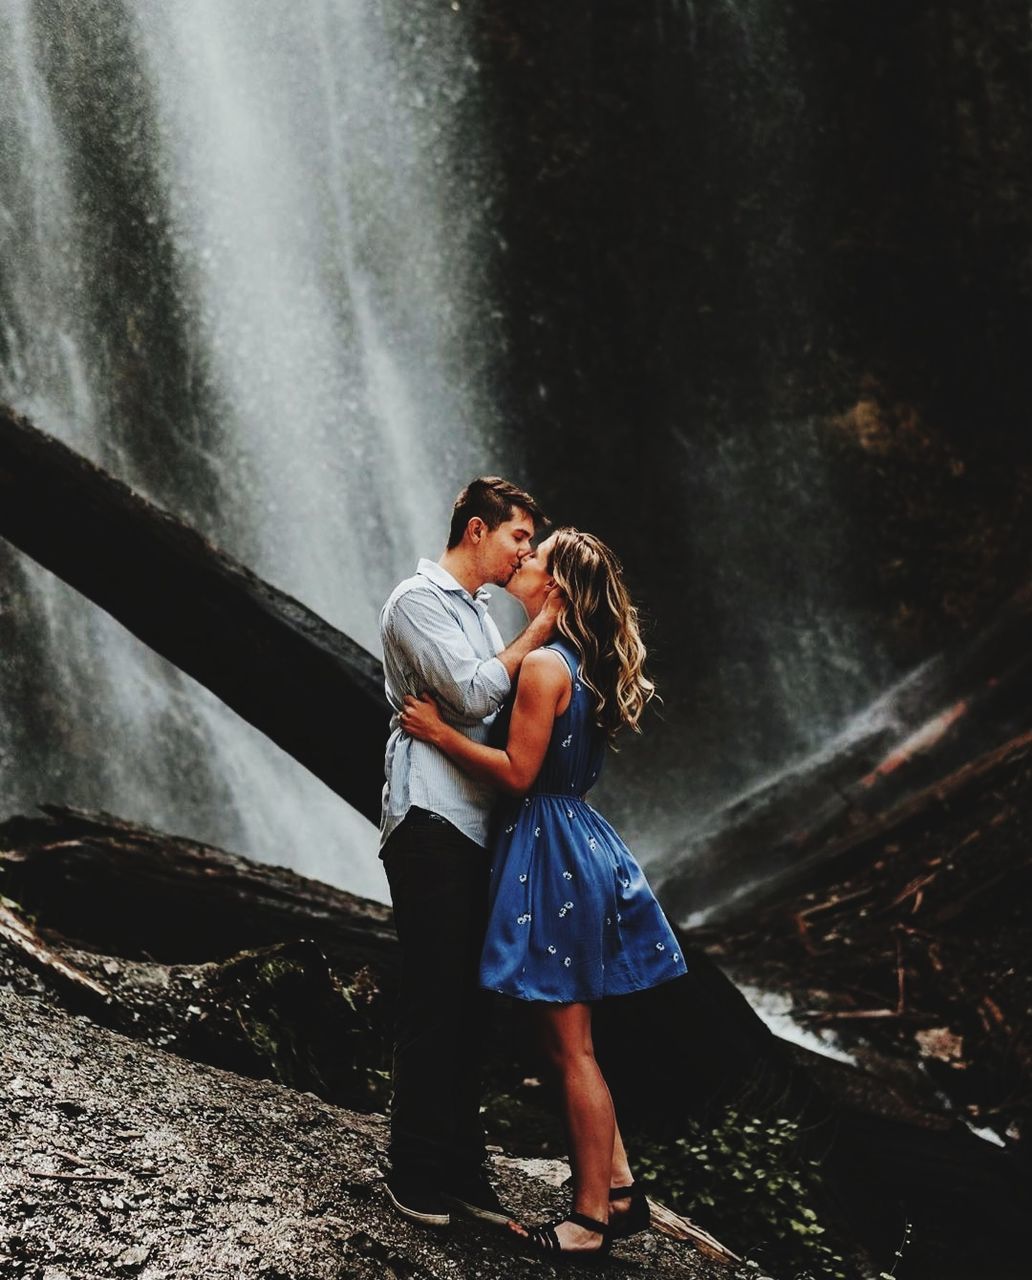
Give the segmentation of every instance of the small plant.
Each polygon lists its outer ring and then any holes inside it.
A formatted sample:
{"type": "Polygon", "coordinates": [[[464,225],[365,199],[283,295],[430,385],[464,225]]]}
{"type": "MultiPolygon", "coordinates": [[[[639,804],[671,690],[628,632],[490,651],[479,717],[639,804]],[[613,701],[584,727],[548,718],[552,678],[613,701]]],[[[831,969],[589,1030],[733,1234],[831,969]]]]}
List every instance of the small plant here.
{"type": "Polygon", "coordinates": [[[786,1117],[763,1119],[728,1109],[710,1129],[690,1122],[687,1135],[665,1144],[647,1141],[633,1144],[634,1161],[639,1177],[681,1212],[697,1218],[719,1236],[725,1230],[728,1245],[740,1252],[763,1251],[765,1266],[775,1266],[783,1276],[790,1267],[793,1280],[849,1280],[851,1273],[845,1257],[829,1241],[829,1229],[821,1223],[817,1207],[821,1199],[819,1164],[804,1154],[798,1123],[786,1117]]]}

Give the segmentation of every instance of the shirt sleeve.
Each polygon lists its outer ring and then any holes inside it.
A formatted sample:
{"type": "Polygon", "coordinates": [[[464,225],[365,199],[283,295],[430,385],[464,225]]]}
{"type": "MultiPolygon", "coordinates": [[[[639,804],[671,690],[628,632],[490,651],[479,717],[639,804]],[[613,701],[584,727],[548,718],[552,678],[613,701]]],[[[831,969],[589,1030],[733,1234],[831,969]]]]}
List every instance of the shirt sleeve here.
{"type": "Polygon", "coordinates": [[[502,662],[496,657],[485,659],[478,656],[460,626],[440,601],[428,591],[411,590],[397,599],[385,620],[385,639],[392,645],[399,669],[408,673],[411,688],[395,691],[400,698],[405,693],[427,692],[442,702],[454,718],[472,723],[480,721],[497,711],[510,689],[510,679],[502,662]]]}

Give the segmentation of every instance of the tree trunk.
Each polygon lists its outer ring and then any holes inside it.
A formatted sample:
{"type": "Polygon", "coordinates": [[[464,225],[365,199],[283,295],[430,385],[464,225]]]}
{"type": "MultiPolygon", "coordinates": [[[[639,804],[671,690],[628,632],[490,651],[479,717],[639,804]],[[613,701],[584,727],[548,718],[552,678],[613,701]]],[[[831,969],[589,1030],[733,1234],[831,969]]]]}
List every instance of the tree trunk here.
{"type": "Polygon", "coordinates": [[[378,823],[383,775],[381,749],[390,712],[383,691],[382,669],[374,656],[287,594],[267,584],[172,515],[161,510],[6,407],[0,405],[0,535],[110,613],[140,639],[206,687],[305,766],[368,819],[378,823]]]}

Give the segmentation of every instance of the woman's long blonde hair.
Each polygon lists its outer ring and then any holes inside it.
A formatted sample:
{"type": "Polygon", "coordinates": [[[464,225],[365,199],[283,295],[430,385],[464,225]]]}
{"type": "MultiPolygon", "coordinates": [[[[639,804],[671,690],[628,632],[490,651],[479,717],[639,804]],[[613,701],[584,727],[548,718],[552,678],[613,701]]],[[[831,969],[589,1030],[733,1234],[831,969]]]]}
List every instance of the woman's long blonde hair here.
{"type": "Polygon", "coordinates": [[[625,726],[640,733],[639,721],[646,704],[655,694],[655,685],[643,672],[646,650],[640,636],[638,613],[623,582],[621,564],[611,550],[595,536],[570,527],[556,530],[548,570],[568,601],[557,622],[557,628],[581,656],[580,678],[595,696],[597,722],[612,741],[619,729],[625,726]]]}

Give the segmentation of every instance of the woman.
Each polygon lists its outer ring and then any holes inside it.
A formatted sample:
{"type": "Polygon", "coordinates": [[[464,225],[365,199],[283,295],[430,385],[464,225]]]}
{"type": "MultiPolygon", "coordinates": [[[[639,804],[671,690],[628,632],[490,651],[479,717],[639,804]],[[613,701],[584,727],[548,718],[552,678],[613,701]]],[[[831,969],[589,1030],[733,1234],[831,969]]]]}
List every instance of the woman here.
{"type": "Polygon", "coordinates": [[[475,743],[442,720],[431,698],[407,698],[401,721],[403,730],[437,746],[465,771],[519,800],[501,808],[494,842],[489,921],[481,963],[481,986],[532,1003],[545,1053],[558,1074],[573,1173],[573,1211],[557,1224],[517,1230],[543,1252],[578,1256],[607,1253],[612,1240],[643,1229],[649,1218],[644,1192],[633,1181],[608,1090],[592,1051],[591,1002],[660,984],[686,972],[681,950],[637,863],[610,825],[586,803],[585,794],[600,775],[606,746],[623,726],[634,730],[655,688],[642,672],[645,652],[618,561],[599,539],[573,529],[559,529],[537,547],[508,586],[534,617],[551,590],[559,588],[566,603],[556,623],[560,638],[527,656],[522,665],[504,748],[475,743]]]}

